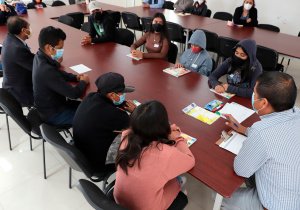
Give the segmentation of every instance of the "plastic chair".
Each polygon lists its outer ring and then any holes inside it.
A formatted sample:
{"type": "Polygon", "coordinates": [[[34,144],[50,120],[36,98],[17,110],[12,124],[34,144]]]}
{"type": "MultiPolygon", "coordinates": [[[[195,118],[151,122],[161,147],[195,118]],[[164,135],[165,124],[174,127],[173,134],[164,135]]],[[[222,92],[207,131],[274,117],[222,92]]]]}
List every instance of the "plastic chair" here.
{"type": "Polygon", "coordinates": [[[96,172],[86,158],[75,146],[68,144],[65,140],[56,129],[52,126],[43,123],[40,127],[43,138],[50,144],[54,147],[64,160],[68,163],[69,167],[69,188],[72,189],[72,169],[84,173],[90,180],[94,182],[98,182],[103,181],[103,188],[104,190],[108,179],[115,171],[107,172],[96,172]]]}
{"type": "Polygon", "coordinates": [[[68,25],[72,27],[75,27],[76,25],[76,24],[73,18],[67,15],[63,15],[59,17],[58,20],[60,22],[64,24],[68,25]]]}
{"type": "Polygon", "coordinates": [[[86,32],[89,33],[90,33],[90,23],[88,22],[84,22],[81,27],[81,30],[86,32]]]}
{"type": "Polygon", "coordinates": [[[79,182],[79,188],[85,198],[88,202],[94,209],[101,210],[105,209],[110,210],[124,210],[126,209],[118,205],[105,194],[98,186],[88,180],[80,179],[79,182]]]}
{"type": "Polygon", "coordinates": [[[121,13],[122,19],[123,21],[126,29],[129,29],[127,28],[134,30],[135,40],[136,38],[136,36],[135,31],[138,30],[136,31],[140,31],[144,30],[142,28],[141,22],[140,24],[140,19],[136,14],[128,12],[123,12],[121,13]]]}
{"type": "Polygon", "coordinates": [[[259,24],[258,23],[257,28],[259,28],[275,32],[280,32],[280,28],[276,26],[269,24],[259,24]]]}
{"type": "Polygon", "coordinates": [[[57,0],[53,2],[51,6],[53,7],[60,6],[65,6],[66,4],[64,2],[57,0]]]}
{"type": "Polygon", "coordinates": [[[172,43],[169,44],[169,49],[167,57],[168,58],[168,62],[175,64],[176,62],[178,51],[178,46],[177,48],[176,44],[172,43]]]}
{"type": "Polygon", "coordinates": [[[225,12],[216,12],[213,16],[214,19],[218,19],[226,21],[232,21],[233,16],[232,15],[232,14],[225,12]]]}
{"type": "Polygon", "coordinates": [[[118,30],[117,28],[116,41],[119,44],[125,45],[129,47],[133,44],[134,40],[134,33],[127,29],[119,28],[118,30]]]}
{"type": "Polygon", "coordinates": [[[151,22],[152,24],[153,18],[151,17],[142,17],[141,19],[143,32],[146,32],[150,31],[151,27],[150,29],[151,26],[151,22]]]}
{"type": "Polygon", "coordinates": [[[209,9],[208,8],[205,16],[206,17],[211,17],[212,11],[209,9]]]}
{"type": "Polygon", "coordinates": [[[72,17],[74,21],[74,27],[78,29],[80,29],[84,21],[84,13],[80,12],[71,12],[73,13],[69,13],[65,15],[72,17]]]}
{"type": "Polygon", "coordinates": [[[283,71],[283,66],[280,64],[278,64],[278,55],[277,51],[274,50],[266,47],[260,46],[258,44],[257,49],[257,55],[256,53],[257,58],[260,62],[265,72],[266,71],[283,71]]]}
{"type": "Polygon", "coordinates": [[[165,9],[174,10],[174,3],[171,1],[165,1],[162,8],[165,9]]]}
{"type": "Polygon", "coordinates": [[[233,49],[239,41],[237,40],[225,37],[218,37],[218,56],[217,63],[219,62],[219,58],[222,57],[224,59],[225,59],[232,56],[233,52],[233,49]]]}

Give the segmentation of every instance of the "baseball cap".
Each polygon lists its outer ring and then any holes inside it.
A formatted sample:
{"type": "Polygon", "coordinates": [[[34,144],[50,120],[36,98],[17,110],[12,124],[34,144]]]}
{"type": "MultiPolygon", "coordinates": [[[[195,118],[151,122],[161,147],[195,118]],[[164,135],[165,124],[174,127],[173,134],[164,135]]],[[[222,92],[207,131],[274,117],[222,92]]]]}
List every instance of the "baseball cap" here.
{"type": "Polygon", "coordinates": [[[98,89],[98,93],[99,92],[102,94],[106,94],[112,92],[121,93],[125,93],[132,92],[136,89],[132,86],[125,86],[124,81],[124,77],[120,74],[114,72],[110,72],[104,74],[99,77],[98,78],[95,83],[98,89]]]}
{"type": "Polygon", "coordinates": [[[93,11],[93,10],[100,9],[101,9],[100,3],[96,1],[91,1],[88,6],[88,8],[91,14],[93,11]]]}

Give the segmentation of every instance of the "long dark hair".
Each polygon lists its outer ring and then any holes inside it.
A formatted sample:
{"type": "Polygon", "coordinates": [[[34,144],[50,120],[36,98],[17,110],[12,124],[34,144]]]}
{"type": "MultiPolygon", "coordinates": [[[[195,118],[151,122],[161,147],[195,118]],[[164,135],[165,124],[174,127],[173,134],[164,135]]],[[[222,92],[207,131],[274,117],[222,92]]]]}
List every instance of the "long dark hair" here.
{"type": "Polygon", "coordinates": [[[152,23],[155,18],[161,18],[163,22],[163,28],[161,32],[160,33],[160,41],[162,41],[165,37],[169,42],[169,38],[167,24],[164,14],[160,13],[156,13],[153,17],[152,21],[150,25],[150,32],[153,33],[154,33],[154,29],[153,28],[152,23]]]}
{"type": "Polygon", "coordinates": [[[144,103],[137,107],[131,115],[130,120],[130,130],[127,136],[127,144],[125,148],[121,150],[119,149],[116,159],[116,165],[121,167],[127,175],[127,168],[135,165],[136,161],[138,161],[138,166],[140,166],[141,156],[142,158],[143,149],[147,149],[148,146],[153,142],[157,142],[157,147],[159,143],[173,145],[175,144],[175,141],[167,139],[171,131],[167,112],[163,104],[155,100],[144,103]]]}

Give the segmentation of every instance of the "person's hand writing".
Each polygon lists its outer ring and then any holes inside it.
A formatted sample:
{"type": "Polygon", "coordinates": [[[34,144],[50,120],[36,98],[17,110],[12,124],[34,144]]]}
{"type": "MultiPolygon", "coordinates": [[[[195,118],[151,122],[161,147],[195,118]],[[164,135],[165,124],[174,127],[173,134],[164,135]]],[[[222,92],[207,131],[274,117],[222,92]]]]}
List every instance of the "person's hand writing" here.
{"type": "Polygon", "coordinates": [[[124,108],[125,110],[130,112],[131,113],[135,110],[136,106],[131,100],[126,100],[125,105],[124,103],[124,108]]]}
{"type": "Polygon", "coordinates": [[[80,81],[85,81],[85,83],[89,84],[89,78],[87,74],[82,74],[80,77],[80,81]]]}
{"type": "Polygon", "coordinates": [[[245,21],[248,23],[249,23],[253,20],[250,18],[249,18],[245,21]]]}
{"type": "Polygon", "coordinates": [[[214,90],[218,93],[224,93],[225,92],[225,88],[221,85],[217,85],[217,87],[216,85],[214,90]]]}
{"type": "Polygon", "coordinates": [[[143,58],[143,53],[141,51],[137,50],[132,50],[131,53],[133,57],[139,58],[143,58]]]}
{"type": "Polygon", "coordinates": [[[240,133],[245,135],[247,128],[239,123],[232,115],[228,114],[224,114],[224,115],[228,121],[225,124],[230,127],[234,129],[236,131],[240,133]]]}
{"type": "Polygon", "coordinates": [[[91,36],[86,36],[82,39],[81,44],[82,45],[84,45],[91,44],[92,40],[91,36]]]}
{"type": "Polygon", "coordinates": [[[224,88],[225,92],[228,90],[228,86],[230,86],[226,83],[223,83],[222,86],[224,88]]]}
{"type": "Polygon", "coordinates": [[[175,68],[183,68],[183,65],[179,63],[176,63],[175,66],[175,68]]]}
{"type": "Polygon", "coordinates": [[[169,127],[171,128],[171,132],[168,137],[171,141],[172,140],[178,141],[183,139],[181,136],[181,131],[179,127],[175,124],[173,124],[169,127]]]}

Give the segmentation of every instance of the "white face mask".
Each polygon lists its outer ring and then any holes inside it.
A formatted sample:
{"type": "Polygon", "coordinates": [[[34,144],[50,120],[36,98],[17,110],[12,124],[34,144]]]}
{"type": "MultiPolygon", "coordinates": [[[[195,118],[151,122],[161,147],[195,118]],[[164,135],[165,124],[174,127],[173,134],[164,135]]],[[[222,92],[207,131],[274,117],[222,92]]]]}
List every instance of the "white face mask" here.
{"type": "Polygon", "coordinates": [[[252,7],[252,5],[248,3],[245,3],[244,6],[245,11],[246,10],[250,10],[252,7]]]}

